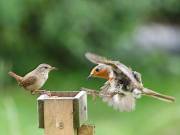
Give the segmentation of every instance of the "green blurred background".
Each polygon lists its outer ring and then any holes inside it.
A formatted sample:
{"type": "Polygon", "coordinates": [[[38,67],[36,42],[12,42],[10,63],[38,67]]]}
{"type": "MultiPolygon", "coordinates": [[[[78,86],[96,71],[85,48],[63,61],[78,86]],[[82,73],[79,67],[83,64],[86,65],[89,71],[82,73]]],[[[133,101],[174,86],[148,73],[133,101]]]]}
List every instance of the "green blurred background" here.
{"type": "Polygon", "coordinates": [[[129,0],[93,0],[89,1],[85,0],[13,0],[0,0],[0,135],[43,135],[43,129],[38,129],[37,118],[36,96],[33,96],[28,92],[17,86],[15,80],[6,75],[10,69],[21,75],[23,75],[34,68],[41,63],[47,63],[59,67],[59,71],[51,73],[49,79],[44,88],[50,90],[79,90],[81,86],[97,89],[104,83],[104,80],[98,79],[86,80],[90,70],[94,65],[85,59],[84,53],[88,51],[94,52],[114,59],[119,60],[133,69],[141,73],[145,86],[166,94],[171,95],[176,97],[176,102],[172,104],[162,102],[148,97],[144,97],[137,101],[137,106],[135,111],[130,113],[123,112],[118,112],[109,107],[99,99],[95,102],[89,96],[88,101],[89,123],[96,125],[96,135],[150,135],[154,134],[163,135],[180,135],[180,129],[179,127],[180,123],[180,55],[180,0],[135,0],[137,1],[129,0]]]}

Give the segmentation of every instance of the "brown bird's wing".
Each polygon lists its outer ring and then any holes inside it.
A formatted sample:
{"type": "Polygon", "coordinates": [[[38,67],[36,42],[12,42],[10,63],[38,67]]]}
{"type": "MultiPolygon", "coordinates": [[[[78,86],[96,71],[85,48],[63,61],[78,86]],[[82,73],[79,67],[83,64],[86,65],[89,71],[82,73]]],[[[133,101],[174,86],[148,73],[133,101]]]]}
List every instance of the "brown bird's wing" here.
{"type": "Polygon", "coordinates": [[[114,70],[118,73],[122,73],[128,78],[132,81],[132,83],[139,86],[139,84],[135,77],[134,76],[132,70],[130,69],[126,66],[118,61],[113,61],[101,56],[91,53],[89,53],[89,52],[85,54],[86,58],[93,63],[98,64],[103,63],[101,64],[106,64],[112,66],[114,70]]]}
{"type": "Polygon", "coordinates": [[[34,84],[37,80],[37,77],[35,76],[31,76],[23,80],[22,81],[20,84],[20,86],[22,86],[26,88],[27,87],[34,84]]]}

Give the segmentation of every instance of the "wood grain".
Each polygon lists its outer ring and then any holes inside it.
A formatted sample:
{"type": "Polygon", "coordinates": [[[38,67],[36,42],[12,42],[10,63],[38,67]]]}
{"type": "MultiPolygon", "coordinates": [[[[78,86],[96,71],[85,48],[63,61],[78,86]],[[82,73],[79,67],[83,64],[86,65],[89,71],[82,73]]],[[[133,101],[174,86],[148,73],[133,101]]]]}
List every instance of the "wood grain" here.
{"type": "Polygon", "coordinates": [[[87,122],[88,117],[87,112],[87,95],[85,91],[81,91],[75,96],[74,103],[74,107],[73,105],[74,109],[74,126],[75,128],[79,128],[86,120],[87,122]]]}
{"type": "Polygon", "coordinates": [[[44,121],[45,135],[75,135],[74,131],[73,122],[73,100],[67,100],[65,99],[63,100],[48,99],[44,101],[44,121]]]}
{"type": "Polygon", "coordinates": [[[78,135],[95,135],[95,126],[91,125],[83,125],[79,128],[78,129],[78,135]]]}

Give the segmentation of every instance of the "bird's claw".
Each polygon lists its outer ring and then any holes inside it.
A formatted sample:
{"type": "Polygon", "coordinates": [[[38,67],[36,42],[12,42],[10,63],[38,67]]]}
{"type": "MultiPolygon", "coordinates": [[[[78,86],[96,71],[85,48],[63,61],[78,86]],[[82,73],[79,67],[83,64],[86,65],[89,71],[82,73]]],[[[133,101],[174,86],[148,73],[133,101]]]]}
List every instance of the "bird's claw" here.
{"type": "Polygon", "coordinates": [[[49,96],[52,96],[51,91],[43,90],[39,90],[40,92],[40,94],[45,94],[49,96]]]}
{"type": "Polygon", "coordinates": [[[100,93],[98,91],[90,89],[85,88],[81,88],[81,90],[86,91],[88,95],[91,95],[94,102],[96,100],[97,96],[100,96],[100,93]]]}
{"type": "Polygon", "coordinates": [[[42,94],[40,95],[45,94],[47,94],[45,95],[51,96],[51,92],[50,91],[42,90],[33,90],[35,91],[31,91],[32,96],[33,95],[38,94],[42,94]]]}
{"type": "Polygon", "coordinates": [[[49,97],[52,96],[51,91],[46,91],[45,94],[49,96],[49,97]]]}
{"type": "Polygon", "coordinates": [[[34,95],[36,94],[36,91],[31,91],[31,94],[34,95]]]}

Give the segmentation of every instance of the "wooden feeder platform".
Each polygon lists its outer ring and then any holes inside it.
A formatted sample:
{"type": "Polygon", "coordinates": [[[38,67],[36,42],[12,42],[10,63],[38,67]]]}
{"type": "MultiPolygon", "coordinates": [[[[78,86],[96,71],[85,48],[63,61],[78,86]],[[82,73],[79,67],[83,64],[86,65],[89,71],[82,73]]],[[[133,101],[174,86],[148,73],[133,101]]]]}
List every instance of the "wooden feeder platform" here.
{"type": "Polygon", "coordinates": [[[86,122],[88,118],[87,111],[87,93],[84,91],[68,91],[60,92],[55,91],[51,92],[51,97],[46,94],[40,95],[37,100],[38,102],[38,108],[39,124],[39,128],[44,128],[44,131],[45,135],[94,135],[94,129],[95,127],[91,125],[84,125],[84,122],[86,122]]]}

